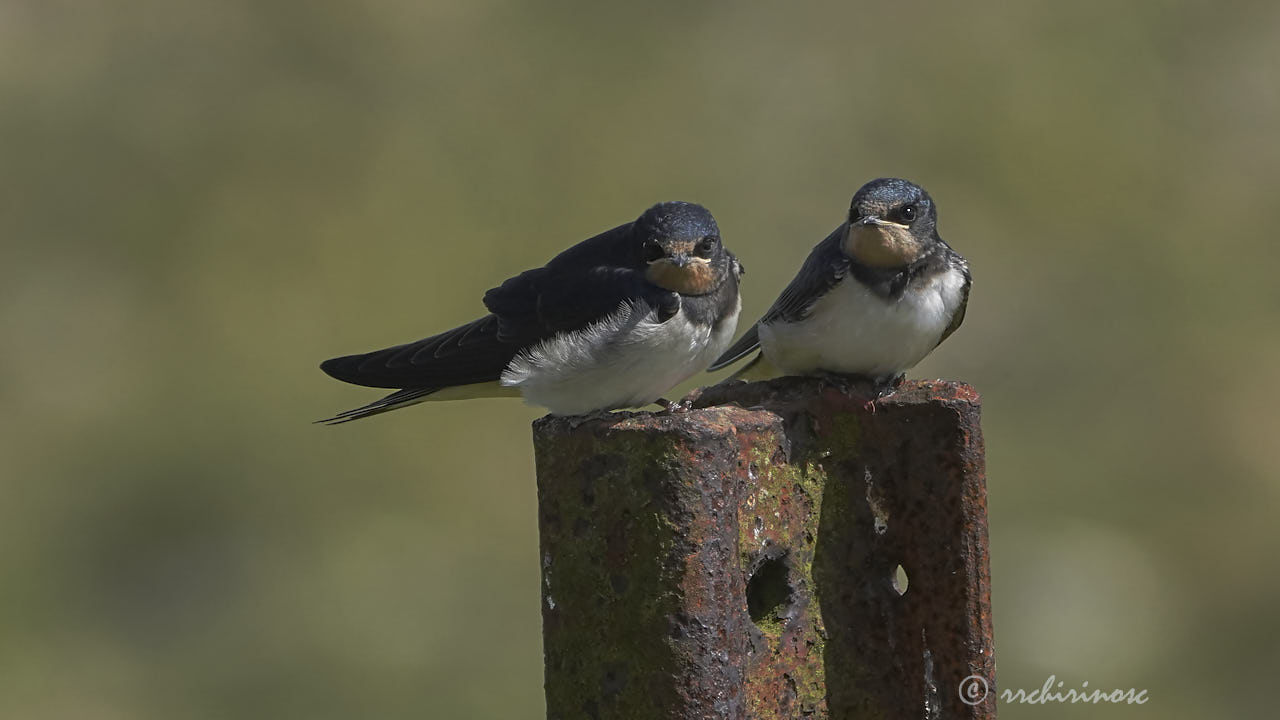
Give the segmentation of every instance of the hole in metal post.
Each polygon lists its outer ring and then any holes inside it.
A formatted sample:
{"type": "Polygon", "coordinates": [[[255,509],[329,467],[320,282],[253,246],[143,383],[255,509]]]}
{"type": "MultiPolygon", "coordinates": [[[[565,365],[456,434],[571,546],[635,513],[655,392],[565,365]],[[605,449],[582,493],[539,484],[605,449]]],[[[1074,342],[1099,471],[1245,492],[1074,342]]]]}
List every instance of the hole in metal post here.
{"type": "Polygon", "coordinates": [[[777,617],[789,602],[791,593],[788,577],[788,569],[785,556],[764,560],[749,579],[746,590],[748,611],[752,621],[758,624],[777,617]]]}
{"type": "Polygon", "coordinates": [[[900,596],[905,594],[908,588],[909,582],[908,576],[904,568],[899,563],[895,568],[891,582],[894,589],[900,596]]]}

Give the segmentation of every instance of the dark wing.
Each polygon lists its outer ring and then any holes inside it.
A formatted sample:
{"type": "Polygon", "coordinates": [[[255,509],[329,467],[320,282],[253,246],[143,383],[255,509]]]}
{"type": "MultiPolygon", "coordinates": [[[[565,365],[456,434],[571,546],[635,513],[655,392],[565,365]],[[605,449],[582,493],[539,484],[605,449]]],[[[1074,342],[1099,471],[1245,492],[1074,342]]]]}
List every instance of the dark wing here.
{"type": "Polygon", "coordinates": [[[659,318],[664,321],[679,311],[679,296],[650,284],[635,266],[632,231],[633,223],[627,223],[590,238],[560,253],[543,267],[521,273],[487,292],[484,297],[485,306],[500,319],[500,337],[526,346],[560,332],[579,330],[615,312],[623,302],[643,303],[660,309],[659,318]]]}
{"type": "Polygon", "coordinates": [[[770,309],[762,318],[760,322],[769,323],[778,320],[793,322],[804,319],[815,302],[837,285],[848,271],[849,263],[839,245],[846,231],[846,225],[842,224],[814,248],[791,283],[787,286],[770,309]]]}
{"type": "Polygon", "coordinates": [[[680,297],[650,284],[637,269],[601,264],[611,257],[623,257],[626,225],[603,233],[566,250],[544,267],[522,273],[486,293],[484,303],[492,313],[473,322],[420,341],[363,354],[335,358],[321,363],[322,370],[338,380],[365,386],[389,388],[427,388],[433,391],[446,387],[496,381],[518,352],[558,333],[581,329],[617,311],[624,302],[659,310],[659,318],[666,321],[680,309],[680,297]]]}
{"type": "MultiPolygon", "coordinates": [[[[846,230],[846,225],[842,224],[814,248],[795,277],[761,319],[761,324],[779,320],[797,321],[806,317],[814,302],[831,290],[848,271],[849,264],[839,245],[846,230]]],[[[759,347],[758,322],[710,366],[707,371],[716,371],[736,362],[759,347]]]]}
{"type": "Polygon", "coordinates": [[[707,368],[707,372],[715,372],[736,362],[745,357],[759,347],[758,326],[753,324],[749,330],[714,362],[707,368]]]}
{"type": "Polygon", "coordinates": [[[963,272],[964,280],[960,305],[954,314],[950,323],[941,336],[938,342],[938,346],[960,327],[965,317],[972,279],[967,263],[957,254],[953,254],[952,262],[957,263],[963,272]]]}
{"type": "Polygon", "coordinates": [[[549,267],[524,272],[486,293],[484,303],[499,320],[499,339],[527,346],[559,333],[580,330],[618,311],[625,302],[636,305],[643,314],[656,307],[659,319],[664,322],[680,310],[679,294],[658,288],[647,281],[641,271],[623,267],[557,268],[549,267]]]}
{"type": "Polygon", "coordinates": [[[322,363],[320,368],[332,377],[352,384],[384,388],[429,387],[433,389],[496,380],[509,362],[522,347],[518,344],[503,341],[500,337],[500,319],[493,314],[429,338],[368,353],[333,358],[322,363]]]}

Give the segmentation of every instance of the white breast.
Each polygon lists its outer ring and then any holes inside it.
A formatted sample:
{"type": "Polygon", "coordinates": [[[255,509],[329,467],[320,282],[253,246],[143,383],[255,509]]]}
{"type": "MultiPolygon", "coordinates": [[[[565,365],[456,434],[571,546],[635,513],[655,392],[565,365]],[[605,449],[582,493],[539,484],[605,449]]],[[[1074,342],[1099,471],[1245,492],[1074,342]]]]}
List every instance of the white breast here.
{"type": "Polygon", "coordinates": [[[689,323],[683,311],[661,324],[655,321],[654,312],[642,313],[633,305],[623,304],[615,314],[585,329],[553,337],[518,355],[504,371],[500,384],[518,388],[527,402],[545,407],[556,415],[577,415],[597,410],[648,405],[676,385],[703,370],[727,348],[735,331],[740,302],[715,330],[689,323]]]}
{"type": "Polygon", "coordinates": [[[809,374],[819,372],[858,374],[879,378],[893,377],[915,365],[935,347],[963,300],[964,276],[959,270],[950,269],[913,288],[908,288],[901,298],[894,300],[881,297],[849,275],[814,304],[807,318],[797,323],[776,322],[759,327],[760,342],[765,357],[780,370],[789,374],[809,374]]]}

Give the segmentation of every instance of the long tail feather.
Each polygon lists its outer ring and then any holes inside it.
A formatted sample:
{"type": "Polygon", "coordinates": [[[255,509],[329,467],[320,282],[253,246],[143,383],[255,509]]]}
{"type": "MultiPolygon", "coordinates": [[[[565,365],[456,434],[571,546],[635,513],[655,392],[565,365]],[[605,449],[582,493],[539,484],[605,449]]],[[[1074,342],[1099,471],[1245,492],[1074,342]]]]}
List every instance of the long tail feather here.
{"type": "Polygon", "coordinates": [[[367,405],[343,412],[331,417],[316,421],[316,424],[336,425],[376,415],[405,407],[422,402],[430,395],[436,392],[439,388],[412,388],[395,392],[367,405]]]}
{"type": "Polygon", "coordinates": [[[758,325],[753,325],[746,333],[707,368],[707,372],[714,372],[724,368],[744,358],[759,347],[758,325]]]}
{"type": "Polygon", "coordinates": [[[771,363],[767,360],[762,352],[756,355],[753,359],[728,378],[728,380],[741,380],[750,382],[761,381],[779,377],[783,374],[771,363]]]}

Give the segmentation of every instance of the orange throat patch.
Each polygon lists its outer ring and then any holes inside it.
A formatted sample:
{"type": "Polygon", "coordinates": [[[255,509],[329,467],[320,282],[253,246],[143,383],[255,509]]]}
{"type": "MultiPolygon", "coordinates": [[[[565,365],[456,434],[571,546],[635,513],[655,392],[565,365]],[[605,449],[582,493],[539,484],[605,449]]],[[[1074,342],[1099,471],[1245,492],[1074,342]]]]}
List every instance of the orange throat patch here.
{"type": "Polygon", "coordinates": [[[851,227],[844,242],[844,250],[847,255],[865,266],[880,268],[893,268],[904,267],[915,261],[923,254],[924,248],[910,232],[908,228],[895,224],[883,225],[855,225],[851,227]]]}
{"type": "Polygon", "coordinates": [[[714,288],[715,273],[708,259],[696,258],[684,267],[678,267],[667,260],[659,260],[650,264],[646,270],[646,278],[656,286],[685,295],[701,295],[711,292],[714,288]]]}

